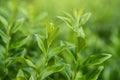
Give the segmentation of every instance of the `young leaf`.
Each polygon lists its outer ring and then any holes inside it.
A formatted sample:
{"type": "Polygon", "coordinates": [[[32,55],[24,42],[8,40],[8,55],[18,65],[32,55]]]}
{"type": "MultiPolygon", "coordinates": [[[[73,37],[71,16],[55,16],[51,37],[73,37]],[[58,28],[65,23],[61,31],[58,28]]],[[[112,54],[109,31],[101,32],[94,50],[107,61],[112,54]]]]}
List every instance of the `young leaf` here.
{"type": "Polygon", "coordinates": [[[49,33],[53,32],[55,28],[53,24],[54,23],[51,23],[47,21],[46,23],[46,27],[48,32],[49,33]]]}
{"type": "Polygon", "coordinates": [[[6,43],[8,42],[8,36],[4,33],[6,32],[3,32],[0,28],[0,36],[1,36],[3,41],[6,43]]]}
{"type": "Polygon", "coordinates": [[[101,66],[95,69],[89,73],[85,75],[85,80],[97,80],[97,79],[101,72],[104,68],[105,67],[101,66]]]}
{"type": "Polygon", "coordinates": [[[80,53],[81,50],[85,47],[85,43],[86,43],[84,38],[80,37],[77,37],[76,48],[76,53],[80,53]]]}
{"type": "Polygon", "coordinates": [[[4,17],[0,16],[0,24],[1,22],[4,27],[6,31],[8,27],[8,22],[7,21],[4,17]]]}
{"type": "Polygon", "coordinates": [[[12,33],[16,33],[22,25],[24,21],[24,19],[22,18],[20,19],[18,19],[15,24],[12,28],[11,31],[12,33]]]}
{"type": "Polygon", "coordinates": [[[66,17],[61,16],[57,16],[57,18],[58,18],[65,22],[66,25],[73,30],[71,19],[70,19],[66,17]]]}
{"type": "Polygon", "coordinates": [[[56,37],[59,31],[59,28],[58,27],[54,27],[54,25],[52,23],[48,22],[47,21],[46,26],[48,33],[48,48],[52,43],[53,41],[56,37]]]}
{"type": "Polygon", "coordinates": [[[36,73],[32,74],[30,78],[28,79],[31,80],[37,80],[35,74],[36,73]]]}
{"type": "Polygon", "coordinates": [[[0,46],[0,60],[4,58],[5,56],[5,49],[1,44],[0,46]]]}
{"type": "Polygon", "coordinates": [[[20,68],[16,77],[16,80],[27,80],[24,73],[20,68]]]}
{"type": "Polygon", "coordinates": [[[13,57],[15,58],[10,58],[11,60],[19,62],[23,64],[25,64],[34,69],[37,70],[36,66],[29,60],[21,57],[13,57]]]}
{"type": "Polygon", "coordinates": [[[28,37],[23,37],[19,39],[15,42],[12,43],[10,47],[11,49],[14,48],[18,48],[26,44],[27,41],[29,40],[30,36],[26,36],[28,37]]]}
{"type": "Polygon", "coordinates": [[[38,45],[42,52],[46,54],[47,52],[47,40],[46,39],[42,39],[44,38],[42,37],[38,34],[35,34],[37,41],[38,45]]]}
{"type": "Polygon", "coordinates": [[[50,60],[53,56],[59,55],[57,54],[61,53],[64,49],[65,50],[66,47],[64,46],[59,46],[61,47],[53,48],[51,51],[50,49],[48,56],[50,60]]]}
{"type": "Polygon", "coordinates": [[[99,54],[97,55],[91,55],[91,56],[87,58],[88,59],[84,61],[83,64],[84,65],[89,65],[87,66],[91,65],[90,66],[98,65],[102,63],[108,59],[113,55],[109,54],[99,54]]]}
{"type": "Polygon", "coordinates": [[[91,15],[91,13],[85,13],[82,17],[81,22],[80,22],[82,25],[86,23],[90,17],[91,15]]]}
{"type": "Polygon", "coordinates": [[[60,64],[62,65],[54,65],[46,68],[41,74],[41,79],[39,80],[44,80],[46,78],[50,75],[56,72],[57,72],[61,71],[64,67],[64,64],[60,64]]]}
{"type": "Polygon", "coordinates": [[[69,80],[71,80],[73,77],[73,73],[70,66],[65,66],[65,73],[68,79],[69,80]]]}
{"type": "Polygon", "coordinates": [[[59,31],[59,28],[57,26],[54,31],[49,34],[48,39],[48,44],[49,42],[48,46],[50,46],[51,45],[53,41],[56,37],[59,31]]]}

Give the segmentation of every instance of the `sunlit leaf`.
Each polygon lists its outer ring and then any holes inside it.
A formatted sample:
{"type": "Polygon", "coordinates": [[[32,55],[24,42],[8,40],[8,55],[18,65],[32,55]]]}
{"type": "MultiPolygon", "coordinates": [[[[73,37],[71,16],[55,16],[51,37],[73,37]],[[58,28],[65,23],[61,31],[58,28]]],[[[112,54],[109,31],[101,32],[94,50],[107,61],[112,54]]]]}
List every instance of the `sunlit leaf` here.
{"type": "Polygon", "coordinates": [[[65,50],[66,47],[64,46],[59,46],[61,47],[54,48],[50,50],[48,55],[49,57],[50,60],[53,56],[56,56],[64,50],[65,50]]]}
{"type": "Polygon", "coordinates": [[[83,65],[90,65],[90,66],[94,65],[98,65],[102,63],[108,59],[113,55],[109,54],[98,54],[96,55],[92,55],[86,59],[83,63],[83,65]]]}
{"type": "Polygon", "coordinates": [[[76,52],[79,53],[80,53],[80,51],[84,48],[86,43],[85,39],[81,37],[77,37],[76,48],[76,52]]]}
{"type": "Polygon", "coordinates": [[[43,80],[49,76],[50,75],[56,72],[58,72],[62,70],[63,70],[64,66],[65,65],[55,65],[48,67],[42,72],[41,76],[41,80],[43,80]]]}
{"type": "Polygon", "coordinates": [[[22,63],[23,64],[25,64],[34,69],[37,70],[36,66],[29,60],[21,57],[13,57],[15,58],[10,58],[11,60],[22,63]]]}
{"type": "Polygon", "coordinates": [[[16,79],[17,80],[27,80],[27,78],[26,78],[24,73],[20,68],[17,74],[16,79]]]}
{"type": "Polygon", "coordinates": [[[15,42],[12,43],[10,47],[13,48],[18,48],[26,44],[26,43],[30,38],[30,36],[26,36],[28,37],[23,37],[19,39],[15,42]]]}
{"type": "Polygon", "coordinates": [[[80,24],[81,22],[81,24],[85,24],[87,22],[91,15],[91,13],[85,13],[82,17],[80,24]]]}
{"type": "Polygon", "coordinates": [[[47,40],[38,34],[35,34],[37,41],[38,45],[42,52],[46,54],[47,52],[47,46],[48,48],[47,44],[47,40]]]}
{"type": "Polygon", "coordinates": [[[2,24],[5,29],[6,31],[8,27],[8,22],[4,17],[0,16],[0,23],[2,23],[2,24]]]}
{"type": "Polygon", "coordinates": [[[8,37],[5,32],[3,32],[0,28],[0,36],[1,36],[3,41],[6,43],[8,42],[8,37]]]}
{"type": "Polygon", "coordinates": [[[11,32],[13,33],[17,32],[22,25],[24,21],[24,18],[20,18],[22,19],[18,19],[13,27],[12,26],[11,32]]]}
{"type": "Polygon", "coordinates": [[[85,80],[97,80],[97,79],[101,72],[104,68],[105,67],[101,66],[95,69],[89,73],[85,75],[85,80]]]}

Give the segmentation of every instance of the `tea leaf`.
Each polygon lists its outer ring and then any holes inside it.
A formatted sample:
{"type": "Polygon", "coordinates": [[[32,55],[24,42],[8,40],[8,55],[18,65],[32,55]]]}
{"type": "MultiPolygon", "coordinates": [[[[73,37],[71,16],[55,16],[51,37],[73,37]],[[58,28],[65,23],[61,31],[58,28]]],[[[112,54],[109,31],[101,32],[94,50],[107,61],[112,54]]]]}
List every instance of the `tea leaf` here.
{"type": "Polygon", "coordinates": [[[96,55],[92,55],[86,59],[83,63],[83,65],[89,65],[87,66],[91,65],[90,66],[94,65],[98,65],[101,64],[112,56],[111,54],[100,54],[96,55]]]}
{"type": "Polygon", "coordinates": [[[70,19],[66,17],[60,16],[58,16],[56,17],[64,21],[67,26],[73,30],[72,23],[70,19]]]}
{"type": "Polygon", "coordinates": [[[86,23],[90,17],[91,15],[91,13],[85,13],[82,17],[81,22],[80,22],[82,25],[86,23]]]}
{"type": "Polygon", "coordinates": [[[18,19],[15,24],[12,28],[11,31],[12,33],[16,33],[22,25],[24,21],[24,19],[22,18],[20,19],[18,19]]]}
{"type": "Polygon", "coordinates": [[[35,34],[37,41],[38,45],[42,52],[46,54],[47,52],[47,40],[39,35],[40,34],[35,34]]]}
{"type": "Polygon", "coordinates": [[[66,47],[64,46],[59,46],[61,47],[54,48],[50,50],[48,55],[49,57],[50,60],[53,56],[56,56],[64,50],[65,50],[66,47]]]}
{"type": "Polygon", "coordinates": [[[12,43],[10,47],[11,49],[14,48],[18,48],[26,44],[27,41],[29,40],[30,36],[26,36],[28,37],[23,37],[19,39],[15,42],[12,43]]]}
{"type": "Polygon", "coordinates": [[[58,27],[54,27],[54,25],[52,23],[48,22],[47,21],[46,25],[48,33],[48,41],[47,39],[48,43],[48,48],[52,43],[53,41],[56,37],[59,31],[59,28],[58,27]]]}
{"type": "Polygon", "coordinates": [[[91,72],[85,75],[85,80],[97,80],[97,79],[101,72],[104,68],[105,67],[101,66],[95,69],[91,72]]]}
{"type": "Polygon", "coordinates": [[[23,64],[25,64],[34,69],[37,70],[36,66],[29,60],[21,57],[13,57],[15,58],[10,58],[11,60],[19,62],[23,64]]]}
{"type": "Polygon", "coordinates": [[[2,24],[5,29],[6,31],[8,27],[8,22],[4,17],[0,16],[0,23],[2,23],[2,24]]]}
{"type": "Polygon", "coordinates": [[[1,36],[3,41],[6,43],[8,42],[8,36],[4,33],[6,32],[3,32],[0,28],[0,36],[1,36]]]}
{"type": "Polygon", "coordinates": [[[80,53],[80,51],[84,48],[86,43],[84,38],[81,37],[77,37],[76,48],[76,53],[80,53]]]}
{"type": "Polygon", "coordinates": [[[55,65],[48,67],[42,72],[41,76],[41,80],[43,80],[49,76],[50,75],[56,72],[58,72],[62,70],[63,70],[64,66],[64,64],[60,65],[55,65]]]}
{"type": "Polygon", "coordinates": [[[1,45],[0,46],[0,60],[4,58],[5,56],[5,51],[6,51],[4,47],[1,45]]]}
{"type": "Polygon", "coordinates": [[[66,66],[65,68],[65,72],[68,79],[69,80],[71,80],[73,77],[73,73],[70,66],[66,66]]]}
{"type": "Polygon", "coordinates": [[[27,80],[24,73],[20,68],[17,74],[16,80],[27,80]]]}

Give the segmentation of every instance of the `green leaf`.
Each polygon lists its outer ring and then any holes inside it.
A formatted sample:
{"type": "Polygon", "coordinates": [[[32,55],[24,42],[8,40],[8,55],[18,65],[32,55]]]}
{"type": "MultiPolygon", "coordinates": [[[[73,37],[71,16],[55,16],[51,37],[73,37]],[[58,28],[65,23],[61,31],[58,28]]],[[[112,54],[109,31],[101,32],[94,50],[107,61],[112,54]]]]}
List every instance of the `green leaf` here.
{"type": "Polygon", "coordinates": [[[22,25],[24,22],[24,18],[20,18],[22,19],[18,19],[13,27],[12,27],[11,31],[12,33],[16,33],[22,25]]]}
{"type": "Polygon", "coordinates": [[[48,33],[48,48],[52,43],[53,41],[56,37],[59,31],[59,28],[58,27],[54,27],[54,25],[52,23],[48,22],[47,21],[46,26],[48,33]]]}
{"type": "Polygon", "coordinates": [[[65,66],[65,73],[68,79],[69,80],[71,80],[73,77],[73,73],[70,66],[65,66]]]}
{"type": "Polygon", "coordinates": [[[92,55],[86,59],[83,63],[83,65],[87,65],[90,66],[88,65],[92,66],[101,64],[112,56],[111,54],[100,54],[96,55],[92,55]]]}
{"type": "Polygon", "coordinates": [[[3,41],[6,43],[8,42],[8,36],[4,33],[6,32],[3,32],[0,28],[0,36],[1,36],[3,41]]]}
{"type": "Polygon", "coordinates": [[[65,50],[66,47],[64,46],[59,46],[59,47],[51,49],[48,54],[49,59],[50,59],[54,56],[56,56],[64,50],[65,50]]]}
{"type": "Polygon", "coordinates": [[[57,16],[57,18],[58,18],[65,22],[66,25],[73,30],[72,24],[73,25],[71,21],[72,20],[66,17],[61,16],[57,16]]]}
{"type": "Polygon", "coordinates": [[[47,40],[38,34],[35,34],[38,44],[38,45],[42,52],[46,54],[47,52],[47,40]]]}
{"type": "Polygon", "coordinates": [[[85,46],[86,42],[84,38],[78,36],[77,38],[76,47],[76,53],[80,53],[80,52],[85,46]]]}
{"type": "Polygon", "coordinates": [[[23,37],[12,43],[10,47],[11,49],[14,48],[18,48],[26,44],[30,38],[30,36],[25,37],[27,36],[23,37]]]}
{"type": "Polygon", "coordinates": [[[31,80],[37,80],[35,76],[36,75],[30,75],[32,76],[28,79],[31,80]]]}
{"type": "Polygon", "coordinates": [[[37,70],[36,66],[29,60],[22,57],[13,57],[15,58],[10,58],[11,60],[19,62],[23,64],[25,64],[34,69],[37,70]]]}
{"type": "Polygon", "coordinates": [[[54,65],[46,68],[41,74],[41,80],[43,80],[49,76],[50,75],[56,72],[58,72],[62,70],[63,70],[64,66],[64,64],[60,64],[62,65],[54,65]]]}
{"type": "Polygon", "coordinates": [[[53,23],[51,23],[47,21],[46,23],[46,27],[48,32],[49,33],[53,32],[55,28],[53,23]]]}
{"type": "Polygon", "coordinates": [[[83,29],[84,28],[80,27],[77,32],[77,36],[80,37],[85,38],[85,34],[83,29]]]}
{"type": "Polygon", "coordinates": [[[86,23],[90,17],[91,15],[91,13],[85,13],[82,17],[81,22],[80,22],[82,25],[86,23]]]}
{"type": "Polygon", "coordinates": [[[8,28],[8,23],[6,19],[4,17],[0,16],[0,23],[2,23],[2,24],[6,31],[8,28]]]}
{"type": "Polygon", "coordinates": [[[74,20],[73,16],[66,12],[62,12],[70,19],[72,20],[70,21],[74,21],[74,20]]]}
{"type": "Polygon", "coordinates": [[[24,73],[20,68],[17,74],[16,79],[17,80],[27,80],[24,73]]]}
{"type": "Polygon", "coordinates": [[[0,45],[0,60],[3,59],[4,59],[5,55],[5,51],[6,51],[4,46],[0,45]]]}
{"type": "Polygon", "coordinates": [[[97,79],[101,72],[104,68],[105,67],[101,66],[95,69],[89,73],[85,75],[85,80],[97,80],[97,79]]]}
{"type": "Polygon", "coordinates": [[[45,65],[46,60],[44,56],[45,55],[41,55],[39,59],[37,60],[36,64],[37,68],[41,67],[39,70],[43,69],[45,65]]]}

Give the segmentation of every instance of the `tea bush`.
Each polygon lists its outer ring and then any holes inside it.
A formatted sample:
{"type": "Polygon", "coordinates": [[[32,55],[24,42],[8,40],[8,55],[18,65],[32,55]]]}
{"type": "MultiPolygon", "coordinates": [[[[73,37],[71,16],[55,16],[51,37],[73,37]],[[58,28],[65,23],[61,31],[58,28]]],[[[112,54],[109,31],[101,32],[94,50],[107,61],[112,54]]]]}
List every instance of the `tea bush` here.
{"type": "MultiPolygon", "coordinates": [[[[18,1],[12,0],[1,0],[0,3],[0,73],[0,80],[97,80],[101,79],[106,80],[115,80],[113,79],[119,80],[119,57],[117,53],[119,53],[119,28],[113,29],[113,31],[108,30],[108,28],[104,29],[99,28],[99,26],[107,26],[104,22],[99,23],[99,16],[93,15],[94,13],[92,10],[92,16],[90,19],[91,13],[86,12],[82,9],[75,11],[77,10],[72,11],[71,7],[79,7],[77,2],[69,1],[69,4],[65,1],[57,2],[59,1],[52,0],[51,4],[46,4],[47,0],[44,1],[40,0],[33,1],[29,0],[24,1],[16,0],[18,1]],[[61,14],[61,10],[69,11],[61,14]],[[109,61],[105,61],[111,57],[111,53],[113,56],[109,61]],[[112,77],[113,76],[109,76],[113,74],[116,73],[116,75],[112,77]],[[94,19],[96,19],[96,23],[93,23],[94,19]],[[98,28],[94,28],[95,25],[98,28]],[[100,24],[104,23],[105,25],[100,24]]],[[[94,5],[99,3],[91,3],[88,1],[90,5],[94,7],[94,5]]],[[[90,6],[83,4],[86,9],[90,6]]],[[[105,17],[106,21],[108,18],[105,17]]],[[[106,8],[103,10],[107,10],[106,8]]],[[[100,11],[97,13],[98,15],[100,11]]],[[[116,0],[113,2],[118,1],[116,0]]],[[[109,24],[111,23],[106,23],[109,24]]],[[[118,25],[120,24],[115,24],[118,25]]]]}

